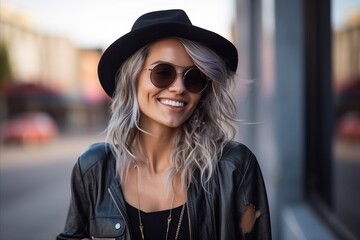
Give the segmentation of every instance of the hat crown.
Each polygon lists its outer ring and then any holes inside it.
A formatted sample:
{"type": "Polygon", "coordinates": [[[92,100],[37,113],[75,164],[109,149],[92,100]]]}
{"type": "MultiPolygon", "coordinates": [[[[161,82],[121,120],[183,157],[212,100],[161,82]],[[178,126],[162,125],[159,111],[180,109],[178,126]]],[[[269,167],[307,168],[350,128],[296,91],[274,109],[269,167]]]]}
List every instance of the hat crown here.
{"type": "Polygon", "coordinates": [[[119,69],[128,58],[142,47],[158,40],[170,37],[175,37],[187,39],[201,44],[217,53],[219,57],[223,59],[226,66],[230,71],[235,72],[237,68],[238,60],[237,48],[229,41],[216,33],[193,25],[185,12],[180,9],[172,9],[147,13],[139,17],[135,22],[130,32],[119,38],[108,47],[101,56],[98,67],[98,74],[101,85],[107,94],[112,97],[116,87],[116,83],[119,79],[117,75],[119,69]]]}
{"type": "Polygon", "coordinates": [[[151,12],[143,15],[138,18],[135,22],[131,30],[133,31],[134,30],[149,26],[154,25],[165,23],[176,23],[188,25],[192,26],[192,24],[189,18],[185,12],[185,11],[179,9],[176,9],[172,10],[167,10],[151,12]]]}

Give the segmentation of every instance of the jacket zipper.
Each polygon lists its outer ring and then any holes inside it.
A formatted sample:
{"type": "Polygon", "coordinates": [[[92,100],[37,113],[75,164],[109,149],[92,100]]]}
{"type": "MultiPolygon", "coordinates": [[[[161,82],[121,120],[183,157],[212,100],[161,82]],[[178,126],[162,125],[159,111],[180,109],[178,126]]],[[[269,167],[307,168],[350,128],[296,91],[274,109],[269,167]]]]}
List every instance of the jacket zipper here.
{"type": "MultiPolygon", "coordinates": [[[[123,219],[124,219],[126,226],[127,229],[130,229],[128,228],[129,224],[122,211],[121,210],[121,209],[116,201],[114,196],[110,188],[108,188],[108,193],[109,191],[110,196],[119,212],[123,219]]],[[[131,235],[129,232],[129,239],[131,239],[131,235]]]]}

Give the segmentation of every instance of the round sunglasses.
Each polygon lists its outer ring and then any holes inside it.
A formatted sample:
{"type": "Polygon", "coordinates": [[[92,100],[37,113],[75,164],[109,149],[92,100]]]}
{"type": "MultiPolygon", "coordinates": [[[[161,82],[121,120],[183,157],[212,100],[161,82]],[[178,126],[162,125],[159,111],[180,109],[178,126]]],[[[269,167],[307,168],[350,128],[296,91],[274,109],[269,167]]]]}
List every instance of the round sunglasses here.
{"type": "Polygon", "coordinates": [[[202,72],[197,68],[193,67],[188,69],[181,73],[177,73],[175,68],[172,64],[160,63],[155,66],[151,69],[144,69],[151,71],[150,77],[152,84],[158,88],[166,88],[173,84],[178,74],[183,74],[183,79],[186,90],[192,93],[199,93],[205,90],[208,84],[209,78],[202,72]]]}

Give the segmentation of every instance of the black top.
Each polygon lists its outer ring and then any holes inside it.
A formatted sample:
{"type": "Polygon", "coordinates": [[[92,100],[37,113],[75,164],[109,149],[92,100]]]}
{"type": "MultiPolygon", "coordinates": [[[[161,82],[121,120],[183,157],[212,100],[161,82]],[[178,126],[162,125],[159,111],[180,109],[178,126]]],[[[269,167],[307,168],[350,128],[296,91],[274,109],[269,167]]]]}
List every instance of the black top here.
{"type": "MultiPolygon", "coordinates": [[[[171,210],[166,210],[154,212],[147,213],[140,210],[142,225],[143,223],[144,235],[145,240],[165,240],[166,238],[167,221],[170,211],[171,210]]],[[[139,222],[138,209],[132,206],[126,202],[126,206],[128,214],[130,221],[130,230],[132,237],[132,239],[141,240],[141,233],[139,227],[139,222]]],[[[172,220],[170,224],[168,236],[168,240],[174,240],[178,226],[181,213],[183,205],[172,209],[172,220]]],[[[189,229],[187,209],[186,204],[185,207],[179,232],[178,240],[189,240],[189,229]]]]}

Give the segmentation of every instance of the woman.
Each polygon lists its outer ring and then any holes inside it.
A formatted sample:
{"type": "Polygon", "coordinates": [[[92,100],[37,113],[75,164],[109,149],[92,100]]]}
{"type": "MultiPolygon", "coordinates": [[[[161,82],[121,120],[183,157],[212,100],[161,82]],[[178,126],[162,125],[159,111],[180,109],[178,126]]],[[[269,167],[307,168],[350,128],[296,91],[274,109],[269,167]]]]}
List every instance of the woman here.
{"type": "Polygon", "coordinates": [[[72,172],[72,197],[64,231],[57,239],[200,239],[271,239],[269,210],[263,179],[255,156],[242,144],[232,141],[235,131],[233,124],[236,112],[232,98],[229,92],[237,66],[237,51],[233,44],[217,34],[192,25],[185,12],[181,10],[164,10],[145,14],[136,21],[131,31],[114,42],[103,54],[98,67],[99,79],[105,91],[112,99],[112,114],[107,131],[107,143],[95,144],[81,155],[72,172]]]}

